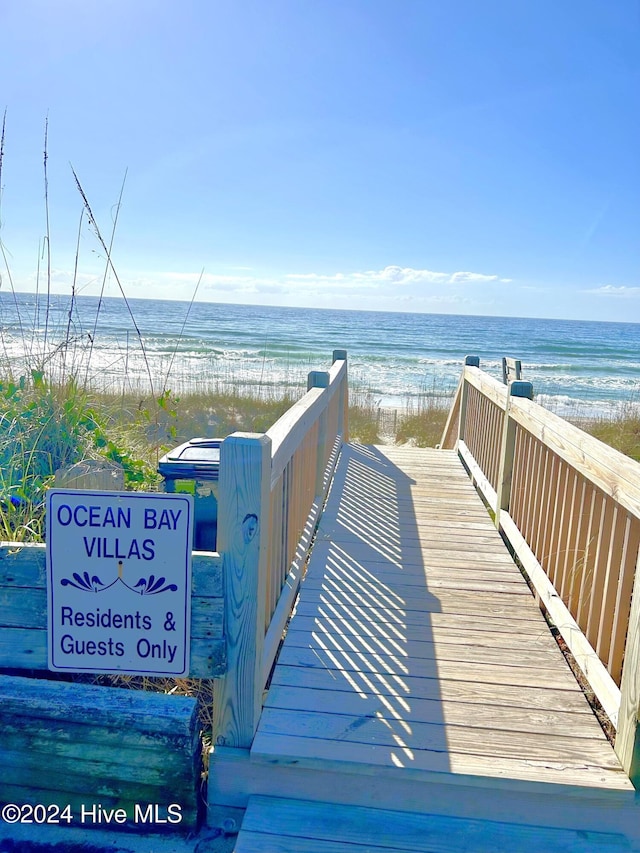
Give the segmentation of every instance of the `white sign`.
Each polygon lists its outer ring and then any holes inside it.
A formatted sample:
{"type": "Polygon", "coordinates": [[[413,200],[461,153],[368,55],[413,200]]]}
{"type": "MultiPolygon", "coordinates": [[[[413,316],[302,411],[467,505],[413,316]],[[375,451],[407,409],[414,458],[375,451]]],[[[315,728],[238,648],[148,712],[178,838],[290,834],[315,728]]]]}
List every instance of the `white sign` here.
{"type": "Polygon", "coordinates": [[[188,675],[189,667],[193,499],[190,495],[52,490],[47,493],[47,567],[49,668],[56,671],[119,673],[150,675],[188,675]]]}

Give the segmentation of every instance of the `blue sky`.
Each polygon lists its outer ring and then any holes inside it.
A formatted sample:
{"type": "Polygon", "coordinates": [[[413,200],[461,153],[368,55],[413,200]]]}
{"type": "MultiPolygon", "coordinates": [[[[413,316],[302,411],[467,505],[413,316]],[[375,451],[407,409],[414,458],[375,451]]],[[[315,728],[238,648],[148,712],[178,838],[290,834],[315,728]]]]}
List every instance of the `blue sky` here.
{"type": "MultiPolygon", "coordinates": [[[[15,288],[33,291],[45,226],[42,156],[45,118],[49,121],[48,157],[53,290],[69,292],[82,205],[69,165],[76,171],[107,242],[125,171],[127,176],[113,246],[113,262],[128,296],[190,299],[203,268],[197,299],[225,302],[391,310],[640,321],[640,4],[635,0],[239,0],[108,0],[1,0],[0,109],[7,109],[0,232],[15,288]]],[[[81,232],[78,282],[86,293],[98,292],[105,256],[86,221],[81,232]]],[[[2,290],[10,287],[6,264],[2,261],[2,290]]],[[[118,293],[111,279],[106,292],[118,293]]]]}

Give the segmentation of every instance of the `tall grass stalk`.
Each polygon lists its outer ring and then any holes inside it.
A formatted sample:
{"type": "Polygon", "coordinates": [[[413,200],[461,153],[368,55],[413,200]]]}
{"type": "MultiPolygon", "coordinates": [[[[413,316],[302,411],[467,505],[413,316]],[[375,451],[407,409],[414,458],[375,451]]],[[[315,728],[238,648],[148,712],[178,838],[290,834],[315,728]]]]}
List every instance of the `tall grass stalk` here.
{"type": "Polygon", "coordinates": [[[179,346],[181,340],[184,334],[184,331],[199,289],[204,273],[204,268],[203,268],[198,279],[187,310],[185,314],[178,338],[170,359],[170,360],[162,387],[162,393],[164,394],[168,388],[169,379],[179,346]]]}
{"type": "MultiPolygon", "coordinates": [[[[102,306],[106,284],[110,267],[113,247],[126,179],[127,175],[127,171],[125,171],[112,226],[108,251],[102,280],[100,293],[94,321],[93,331],[90,337],[90,348],[86,365],[85,382],[88,382],[88,373],[90,366],[93,349],[97,334],[99,317],[102,306]]],[[[83,211],[87,210],[88,204],[84,193],[74,172],[75,179],[85,204],[83,211]]],[[[94,228],[98,229],[94,218],[93,222],[94,228]]],[[[100,235],[99,239],[104,244],[100,235]]],[[[88,211],[90,214],[90,207],[88,211]]]]}
{"type": "Polygon", "coordinates": [[[85,210],[90,224],[106,256],[106,261],[109,268],[114,277],[136,333],[147,371],[151,392],[154,393],[154,383],[148,360],[143,337],[137,323],[129,301],[126,294],[113,262],[110,250],[107,246],[97,222],[94,216],[85,192],[73,167],[70,167],[75,180],[77,188],[83,201],[85,210]]]}
{"type": "Polygon", "coordinates": [[[79,259],[82,228],[84,217],[84,209],[82,209],[80,216],[78,229],[74,262],[74,269],[71,292],[71,299],[69,304],[65,339],[65,348],[63,353],[62,370],[62,377],[64,382],[66,375],[68,348],[68,343],[71,339],[71,331],[74,307],[76,303],[77,289],[78,263],[79,259]]]}
{"type": "Polygon", "coordinates": [[[48,158],[48,115],[45,121],[44,146],[43,162],[44,178],[44,191],[45,221],[46,233],[45,238],[47,258],[47,295],[45,317],[44,342],[44,350],[46,353],[47,347],[48,335],[51,292],[51,253],[50,230],[49,202],[48,179],[48,170],[47,166],[48,158]]]}
{"type": "MultiPolygon", "coordinates": [[[[18,303],[10,266],[7,256],[7,251],[2,238],[2,199],[4,152],[5,148],[6,109],[3,115],[2,130],[0,140],[0,250],[3,260],[5,273],[8,279],[18,317],[21,336],[24,342],[24,331],[22,327],[18,303]]],[[[5,354],[8,361],[8,356],[5,343],[3,339],[3,345],[5,354]]],[[[2,283],[2,277],[0,274],[0,287],[2,283]]]]}

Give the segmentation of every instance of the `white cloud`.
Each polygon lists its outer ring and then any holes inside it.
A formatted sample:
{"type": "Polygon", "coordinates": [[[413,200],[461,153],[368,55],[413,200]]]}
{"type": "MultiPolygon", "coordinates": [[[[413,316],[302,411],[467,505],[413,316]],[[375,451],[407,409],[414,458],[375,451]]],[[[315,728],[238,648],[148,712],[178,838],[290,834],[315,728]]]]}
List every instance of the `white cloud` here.
{"type": "Polygon", "coordinates": [[[494,275],[488,275],[470,272],[457,272],[452,274],[449,281],[453,284],[464,283],[489,282],[498,281],[498,276],[494,275]]]}
{"type": "Polygon", "coordinates": [[[508,283],[512,283],[514,279],[506,278],[502,278],[496,275],[490,275],[464,271],[466,272],[457,272],[452,274],[449,279],[449,282],[453,284],[468,283],[486,283],[491,282],[508,283]]]}
{"type": "Polygon", "coordinates": [[[625,298],[634,298],[640,296],[640,287],[636,286],[631,287],[625,286],[604,285],[600,287],[585,290],[584,293],[625,298]]]}
{"type": "MultiPolygon", "coordinates": [[[[74,272],[70,270],[51,268],[50,282],[52,287],[55,292],[71,292],[74,282],[74,272]]],[[[104,276],[78,271],[75,275],[75,288],[80,292],[90,285],[96,284],[100,285],[104,276]]],[[[41,290],[46,287],[47,279],[47,273],[41,269],[39,276],[34,272],[27,277],[27,281],[31,283],[33,290],[37,288],[41,290]]]]}
{"type": "MultiPolygon", "coordinates": [[[[266,274],[237,266],[227,268],[229,272],[117,270],[126,296],[190,300],[199,282],[197,298],[226,302],[353,307],[392,308],[400,302],[409,302],[427,309],[480,299],[484,302],[491,297],[491,288],[482,286],[507,283],[512,280],[488,274],[465,271],[448,272],[389,265],[384,268],[343,272],[295,272],[266,274]]],[[[79,284],[84,293],[99,293],[103,276],[80,275],[79,284]]],[[[57,292],[70,292],[72,273],[67,270],[55,270],[55,283],[57,292]]],[[[118,290],[112,276],[107,281],[107,295],[118,295],[118,290]]]]}
{"type": "Polygon", "coordinates": [[[369,277],[376,281],[405,285],[417,283],[445,283],[448,277],[447,273],[437,272],[425,269],[404,268],[397,266],[387,266],[382,270],[356,274],[362,277],[369,277]]]}
{"type": "Polygon", "coordinates": [[[390,265],[380,270],[372,270],[348,273],[321,274],[313,273],[291,273],[286,275],[284,279],[301,283],[308,282],[330,286],[380,288],[385,285],[393,285],[406,286],[420,284],[455,284],[496,282],[509,283],[514,280],[497,276],[471,272],[440,272],[427,269],[419,269],[402,267],[395,265],[390,265]]]}

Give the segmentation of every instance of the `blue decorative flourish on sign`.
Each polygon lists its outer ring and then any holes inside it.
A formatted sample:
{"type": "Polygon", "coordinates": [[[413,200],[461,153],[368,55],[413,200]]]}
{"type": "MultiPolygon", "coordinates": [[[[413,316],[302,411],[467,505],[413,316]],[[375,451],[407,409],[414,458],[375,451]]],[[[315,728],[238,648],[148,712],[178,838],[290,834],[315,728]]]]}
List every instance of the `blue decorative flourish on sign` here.
{"type": "Polygon", "coordinates": [[[134,593],[141,595],[157,594],[169,591],[178,592],[178,586],[173,583],[167,584],[164,576],[156,578],[153,573],[147,578],[141,577],[133,587],[123,579],[123,561],[118,561],[118,577],[108,584],[104,584],[97,575],[90,576],[86,570],[82,575],[75,571],[71,578],[63,578],[60,582],[62,586],[71,586],[83,591],[98,593],[108,589],[119,582],[134,593]]]}
{"type": "Polygon", "coordinates": [[[135,586],[134,591],[139,590],[140,595],[156,594],[167,591],[177,591],[178,587],[174,584],[170,584],[163,586],[166,581],[165,577],[156,578],[152,573],[148,579],[141,578],[135,586]]]}
{"type": "Polygon", "coordinates": [[[94,574],[91,578],[86,570],[82,575],[76,572],[73,573],[73,580],[64,577],[61,581],[61,586],[71,586],[84,591],[99,592],[113,585],[113,583],[106,585],[94,574]]]}

